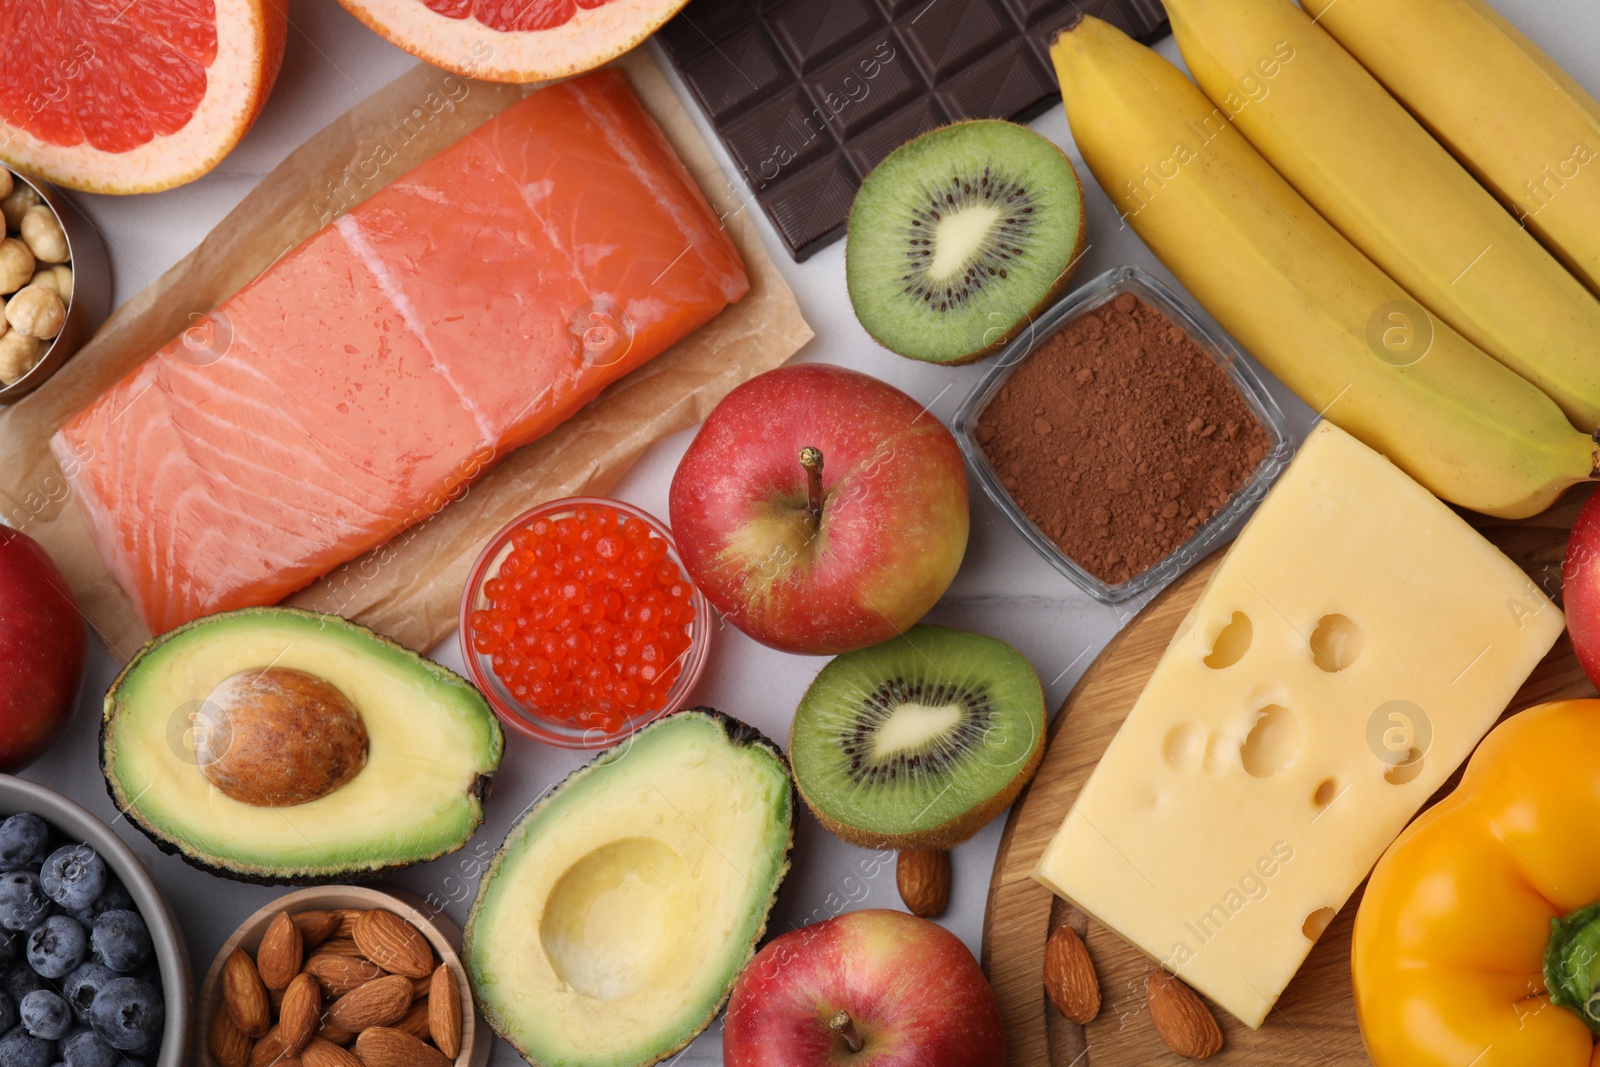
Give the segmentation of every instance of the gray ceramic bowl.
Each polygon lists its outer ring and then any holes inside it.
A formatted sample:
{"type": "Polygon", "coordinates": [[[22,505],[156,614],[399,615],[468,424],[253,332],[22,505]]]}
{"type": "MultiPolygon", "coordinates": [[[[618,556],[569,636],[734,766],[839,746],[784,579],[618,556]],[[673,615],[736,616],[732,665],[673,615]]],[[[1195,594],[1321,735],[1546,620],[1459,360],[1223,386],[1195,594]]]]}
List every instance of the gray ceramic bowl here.
{"type": "Polygon", "coordinates": [[[188,953],[183,937],[150,877],[129,848],[107,826],[87,810],[57,792],[22,778],[0,774],[0,818],[28,810],[40,816],[62,835],[92,846],[120,879],[133,898],[152,935],[162,977],[162,991],[165,1004],[165,1024],[157,1067],[187,1067],[190,1061],[193,988],[188,953]]]}

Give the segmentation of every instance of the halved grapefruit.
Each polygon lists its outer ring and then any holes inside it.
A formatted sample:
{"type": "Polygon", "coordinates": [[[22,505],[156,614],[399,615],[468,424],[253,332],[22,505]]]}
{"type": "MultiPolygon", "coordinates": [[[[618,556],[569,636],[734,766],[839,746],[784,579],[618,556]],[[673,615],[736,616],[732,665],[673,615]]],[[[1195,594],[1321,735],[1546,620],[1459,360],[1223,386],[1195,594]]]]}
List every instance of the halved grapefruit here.
{"type": "Polygon", "coordinates": [[[638,45],[682,8],[687,0],[339,0],[349,11],[393,44],[418,58],[467,77],[506,82],[529,82],[568,77],[593,69],[638,45]]]}
{"type": "Polygon", "coordinates": [[[246,133],[265,102],[281,63],[287,28],[286,0],[0,0],[0,160],[73,189],[116,194],[162,190],[188,182],[212,169],[246,133]]]}

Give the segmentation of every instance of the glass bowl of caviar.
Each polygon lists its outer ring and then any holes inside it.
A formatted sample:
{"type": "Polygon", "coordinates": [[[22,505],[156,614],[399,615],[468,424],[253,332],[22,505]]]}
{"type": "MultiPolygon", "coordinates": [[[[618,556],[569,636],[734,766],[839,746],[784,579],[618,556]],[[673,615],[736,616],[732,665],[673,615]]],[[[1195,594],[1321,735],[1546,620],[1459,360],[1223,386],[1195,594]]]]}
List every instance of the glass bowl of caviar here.
{"type": "Polygon", "coordinates": [[[506,726],[536,740],[559,747],[588,749],[610,746],[658,717],[681,707],[704,669],[712,625],[708,602],[687,576],[668,527],[654,516],[625,502],[597,497],[571,497],[548,502],[519,515],[490,540],[471,569],[460,612],[460,648],[469,674],[506,726]]]}

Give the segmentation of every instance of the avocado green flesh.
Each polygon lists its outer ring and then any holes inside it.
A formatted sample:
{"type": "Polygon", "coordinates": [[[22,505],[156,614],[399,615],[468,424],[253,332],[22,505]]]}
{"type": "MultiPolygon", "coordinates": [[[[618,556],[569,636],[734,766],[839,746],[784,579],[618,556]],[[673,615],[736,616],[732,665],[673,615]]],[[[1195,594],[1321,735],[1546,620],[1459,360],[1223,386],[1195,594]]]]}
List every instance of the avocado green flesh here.
{"type": "Polygon", "coordinates": [[[107,693],[102,728],[102,768],[116,805],[163,847],[220,873],[265,880],[290,880],[372,871],[423,861],[460,847],[480,825],[482,780],[498,767],[503,744],[502,730],[480,693],[453,673],[363,628],[342,619],[282,607],[227,612],[195,621],[153,641],[132,660],[107,693]],[[306,671],[333,684],[354,704],[368,733],[367,762],[351,780],[321,798],[289,807],[258,807],[232,799],[210,785],[194,761],[190,718],[218,683],[234,673],[269,666],[306,671]]]}
{"type": "Polygon", "coordinates": [[[511,830],[482,882],[466,930],[463,955],[480,1009],[495,1030],[534,1064],[616,1067],[654,1063],[683,1047],[710,1023],[754,951],[788,862],[793,822],[793,788],[781,754],[755,732],[711,712],[687,711],[662,719],[580,769],[540,802],[511,830]]]}

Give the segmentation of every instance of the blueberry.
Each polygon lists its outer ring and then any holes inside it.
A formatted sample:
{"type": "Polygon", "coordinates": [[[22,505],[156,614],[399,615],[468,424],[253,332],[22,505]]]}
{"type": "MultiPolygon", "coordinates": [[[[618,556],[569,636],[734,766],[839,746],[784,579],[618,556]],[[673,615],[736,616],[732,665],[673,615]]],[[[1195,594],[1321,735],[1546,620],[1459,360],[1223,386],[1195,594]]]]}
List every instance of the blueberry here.
{"type": "Polygon", "coordinates": [[[68,975],[61,989],[75,1016],[81,1022],[87,1024],[91,1004],[101,988],[118,977],[117,973],[97,962],[91,960],[84,963],[68,975]]]}
{"type": "Polygon", "coordinates": [[[116,1067],[120,1060],[120,1053],[97,1034],[90,1030],[85,1030],[68,1037],[62,1046],[62,1054],[65,1067],[116,1067]]]}
{"type": "Polygon", "coordinates": [[[0,977],[0,988],[15,1001],[19,1001],[28,993],[38,989],[48,988],[47,983],[25,960],[16,963],[0,977]]]}
{"type": "Polygon", "coordinates": [[[33,1036],[18,1024],[0,1036],[0,1065],[7,1067],[49,1067],[54,1062],[56,1050],[55,1042],[33,1036]]]}
{"type": "Polygon", "coordinates": [[[149,932],[138,912],[126,910],[110,910],[95,919],[90,939],[93,957],[113,970],[124,973],[133,971],[152,956],[153,946],[149,932]]]}
{"type": "Polygon", "coordinates": [[[20,813],[10,816],[0,823],[0,870],[11,871],[27,868],[37,868],[44,858],[50,835],[49,827],[41,817],[31,813],[20,813]]]}
{"type": "Polygon", "coordinates": [[[103,859],[89,845],[71,845],[56,850],[44,861],[40,874],[41,887],[47,896],[63,908],[70,910],[88,908],[101,894],[107,883],[107,869],[103,859]]]}
{"type": "Polygon", "coordinates": [[[47,989],[34,991],[23,998],[20,1007],[20,1016],[23,1027],[34,1036],[51,1040],[59,1040],[66,1036],[72,1026],[72,1015],[69,1005],[59,994],[47,989]]]}
{"type": "Polygon", "coordinates": [[[60,1044],[60,1054],[65,1067],[119,1067],[122,1062],[121,1054],[96,1033],[89,1029],[78,1029],[71,1034],[60,1044]]]}
{"type": "Polygon", "coordinates": [[[115,875],[108,873],[105,888],[100,894],[88,907],[79,909],[68,909],[70,914],[87,929],[92,927],[94,919],[108,910],[124,910],[137,911],[136,906],[131,896],[115,875]]]}
{"type": "Polygon", "coordinates": [[[31,931],[26,937],[26,951],[28,962],[37,973],[48,979],[61,979],[75,969],[87,958],[89,948],[84,929],[75,921],[66,915],[55,915],[46,919],[31,931]]]}
{"type": "Polygon", "coordinates": [[[18,1018],[17,1001],[8,994],[0,992],[0,1034],[18,1024],[18,1018]]]}
{"type": "Polygon", "coordinates": [[[37,875],[30,871],[11,871],[0,874],[0,926],[12,931],[28,930],[39,923],[49,912],[50,901],[43,891],[37,875]]]}
{"type": "MultiPolygon", "coordinates": [[[[159,1040],[164,1019],[164,1008],[159,992],[147,984],[134,978],[120,977],[105,985],[94,998],[90,1011],[90,1022],[96,1032],[115,1048],[126,1050],[141,1049],[159,1040]]],[[[6,1061],[0,1055],[0,1064],[6,1061]]]]}

